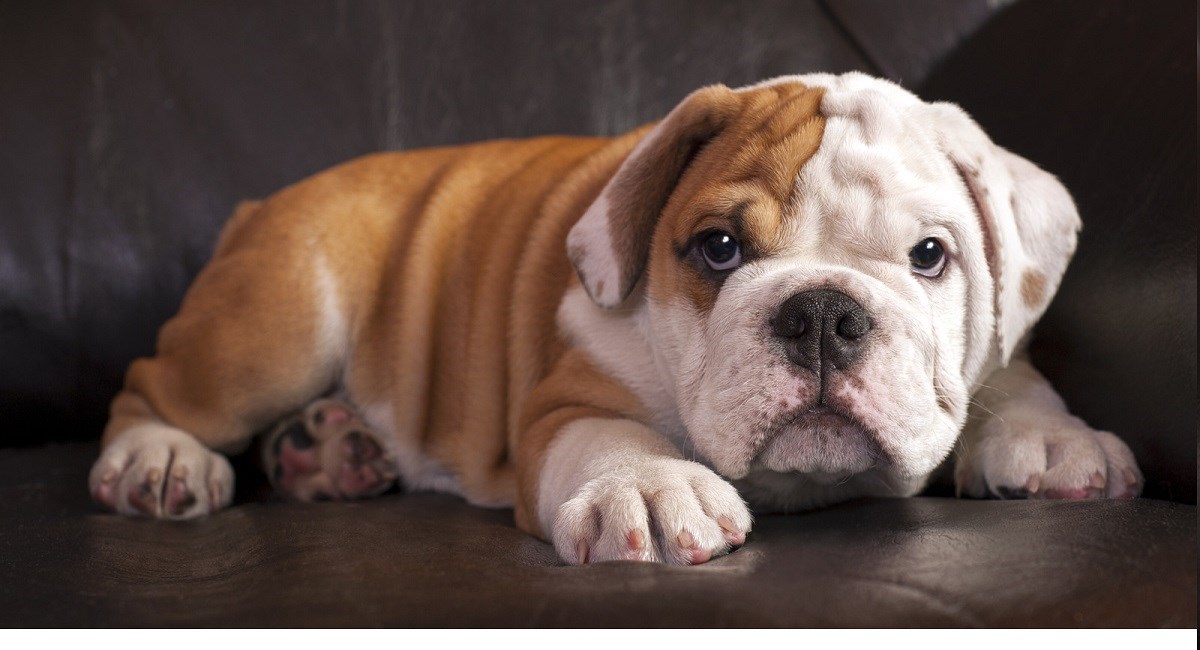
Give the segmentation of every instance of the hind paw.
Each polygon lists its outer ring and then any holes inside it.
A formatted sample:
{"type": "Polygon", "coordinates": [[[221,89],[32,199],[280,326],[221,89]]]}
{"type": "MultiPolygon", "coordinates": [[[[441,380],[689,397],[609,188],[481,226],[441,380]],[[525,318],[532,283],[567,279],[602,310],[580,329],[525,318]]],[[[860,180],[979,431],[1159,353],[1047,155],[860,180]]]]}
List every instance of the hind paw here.
{"type": "Polygon", "coordinates": [[[265,439],[263,449],[264,466],[275,490],[282,495],[299,501],[360,499],[378,495],[386,491],[395,483],[397,476],[396,464],[389,456],[379,437],[367,427],[357,412],[349,404],[331,399],[321,399],[307,406],[301,413],[280,423],[265,439]]]}

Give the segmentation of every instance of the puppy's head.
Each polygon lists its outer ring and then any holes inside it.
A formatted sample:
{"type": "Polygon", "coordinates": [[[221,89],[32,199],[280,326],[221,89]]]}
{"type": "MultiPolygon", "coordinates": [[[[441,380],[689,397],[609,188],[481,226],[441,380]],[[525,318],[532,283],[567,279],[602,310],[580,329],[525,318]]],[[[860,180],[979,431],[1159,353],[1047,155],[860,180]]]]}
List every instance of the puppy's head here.
{"type": "Polygon", "coordinates": [[[876,467],[909,478],[928,474],[948,454],[966,417],[970,393],[988,363],[1006,363],[1018,342],[1048,305],[1073,250],[1080,222],[1068,193],[1051,175],[994,145],[959,108],[946,104],[928,104],[890,82],[855,74],[782,78],[739,90],[714,85],[691,94],[643,138],[571,232],[567,248],[588,295],[603,308],[635,303],[644,306],[657,370],[673,395],[694,450],[723,474],[736,480],[752,472],[802,473],[829,482],[876,467]]]}

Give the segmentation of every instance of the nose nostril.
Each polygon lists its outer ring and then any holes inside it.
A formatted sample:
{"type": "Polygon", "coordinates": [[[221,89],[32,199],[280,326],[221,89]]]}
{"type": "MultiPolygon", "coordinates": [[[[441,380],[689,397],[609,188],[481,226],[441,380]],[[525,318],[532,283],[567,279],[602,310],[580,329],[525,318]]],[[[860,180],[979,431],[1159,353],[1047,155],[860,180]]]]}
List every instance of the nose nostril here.
{"type": "Polygon", "coordinates": [[[772,328],[776,336],[787,338],[797,338],[803,335],[807,329],[807,324],[803,318],[792,315],[784,315],[771,320],[772,328]]]}
{"type": "Polygon", "coordinates": [[[849,340],[857,340],[866,334],[870,328],[870,321],[860,310],[846,315],[837,322],[836,332],[839,337],[849,340]]]}
{"type": "Polygon", "coordinates": [[[796,293],[783,302],[771,321],[773,332],[780,340],[784,354],[794,364],[821,374],[828,368],[844,369],[853,363],[862,350],[865,336],[874,327],[866,309],[849,295],[833,289],[816,289],[796,293]]]}

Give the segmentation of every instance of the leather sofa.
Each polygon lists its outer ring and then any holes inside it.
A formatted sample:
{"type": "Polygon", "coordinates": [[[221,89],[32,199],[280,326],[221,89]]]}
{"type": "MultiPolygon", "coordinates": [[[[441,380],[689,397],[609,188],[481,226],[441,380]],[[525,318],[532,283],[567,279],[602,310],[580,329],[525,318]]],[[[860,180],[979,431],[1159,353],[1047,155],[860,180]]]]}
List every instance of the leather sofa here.
{"type": "Polygon", "coordinates": [[[127,0],[85,3],[31,0],[0,5],[0,356],[0,625],[41,626],[1196,626],[1196,8],[1186,1],[890,2],[883,0],[592,2],[442,3],[275,1],[172,4],[127,0]],[[511,512],[476,509],[448,496],[404,493],[352,504],[273,502],[248,459],[238,459],[238,504],[204,520],[174,523],[118,518],[91,505],[85,483],[107,407],[131,359],[151,353],[154,336],[208,256],[224,218],[239,198],[261,196],[329,165],[371,151],[550,133],[615,134],[660,116],[689,91],[707,83],[741,84],[780,74],[853,68],[896,79],[928,99],[958,101],[1000,142],[1060,176],[1080,205],[1085,224],[1078,254],[1035,338],[1034,359],[1080,416],[1127,439],[1148,478],[1143,499],[1087,502],[959,500],[943,476],[920,498],[857,501],[813,512],[759,518],[745,547],[703,566],[680,568],[631,563],[562,567],[551,548],[514,528],[511,512]]]}

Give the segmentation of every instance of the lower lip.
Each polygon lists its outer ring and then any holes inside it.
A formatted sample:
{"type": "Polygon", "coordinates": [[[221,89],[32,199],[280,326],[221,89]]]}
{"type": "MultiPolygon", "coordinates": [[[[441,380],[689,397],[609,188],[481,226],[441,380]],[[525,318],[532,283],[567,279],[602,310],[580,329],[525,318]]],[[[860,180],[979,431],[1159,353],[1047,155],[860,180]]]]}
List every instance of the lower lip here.
{"type": "Polygon", "coordinates": [[[765,469],[774,472],[801,472],[817,483],[840,482],[852,475],[870,468],[874,462],[874,443],[864,429],[846,417],[829,408],[812,408],[796,414],[790,421],[779,427],[765,440],[754,461],[765,469]]]}
{"type": "Polygon", "coordinates": [[[789,424],[793,425],[801,423],[807,423],[838,430],[842,427],[852,424],[848,419],[827,407],[822,406],[809,409],[800,414],[792,420],[789,424]]]}

